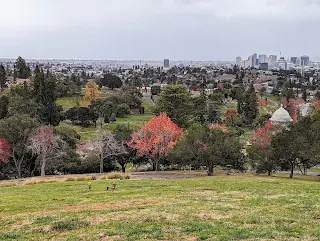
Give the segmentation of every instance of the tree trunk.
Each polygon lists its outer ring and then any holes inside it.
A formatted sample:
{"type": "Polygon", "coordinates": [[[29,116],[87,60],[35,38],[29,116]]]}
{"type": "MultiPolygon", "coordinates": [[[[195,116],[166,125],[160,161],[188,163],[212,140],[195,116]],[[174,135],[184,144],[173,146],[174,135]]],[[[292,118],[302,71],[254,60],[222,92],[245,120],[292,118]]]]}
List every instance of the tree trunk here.
{"type": "Polygon", "coordinates": [[[271,176],[271,171],[268,171],[268,176],[271,176]]]}
{"type": "Polygon", "coordinates": [[[100,173],[103,173],[103,166],[104,162],[103,164],[104,159],[103,161],[103,156],[104,155],[100,154],[100,173]]]}
{"type": "Polygon", "coordinates": [[[46,159],[43,159],[41,165],[41,175],[42,177],[45,176],[45,171],[46,159]]]}
{"type": "Polygon", "coordinates": [[[126,165],[122,165],[121,168],[122,168],[122,172],[125,173],[126,171],[126,165]]]}
{"type": "Polygon", "coordinates": [[[159,171],[159,159],[156,159],[155,162],[155,171],[159,171]]]}
{"type": "Polygon", "coordinates": [[[294,166],[292,163],[291,165],[290,178],[293,178],[294,170],[294,166]]]}
{"type": "Polygon", "coordinates": [[[212,176],[213,174],[213,165],[211,164],[210,163],[207,167],[207,174],[208,176],[212,176]]]}

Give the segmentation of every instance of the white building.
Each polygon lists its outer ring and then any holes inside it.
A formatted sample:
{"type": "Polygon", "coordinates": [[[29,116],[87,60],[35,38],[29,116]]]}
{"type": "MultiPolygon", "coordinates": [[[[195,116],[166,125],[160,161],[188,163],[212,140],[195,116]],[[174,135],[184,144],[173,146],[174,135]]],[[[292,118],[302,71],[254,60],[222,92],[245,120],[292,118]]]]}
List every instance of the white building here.
{"type": "Polygon", "coordinates": [[[269,119],[273,125],[278,125],[285,126],[293,122],[293,120],[289,114],[287,110],[284,109],[282,105],[281,106],[281,107],[275,111],[271,118],[269,119]]]}

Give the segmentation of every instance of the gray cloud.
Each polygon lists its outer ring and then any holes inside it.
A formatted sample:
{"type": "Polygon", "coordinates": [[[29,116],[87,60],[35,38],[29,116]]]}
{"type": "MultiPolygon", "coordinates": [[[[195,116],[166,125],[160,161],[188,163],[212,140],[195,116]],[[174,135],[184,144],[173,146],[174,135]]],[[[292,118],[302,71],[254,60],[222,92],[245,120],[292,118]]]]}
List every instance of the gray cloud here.
{"type": "Polygon", "coordinates": [[[26,57],[49,58],[84,58],[115,59],[162,59],[167,57],[172,59],[215,60],[232,60],[238,55],[245,57],[254,52],[270,54],[277,54],[281,51],[284,55],[289,56],[307,54],[313,57],[320,56],[320,51],[317,47],[320,37],[317,31],[320,18],[320,0],[241,0],[113,0],[57,0],[53,1],[45,0],[3,0],[0,12],[0,57],[14,57],[21,55],[26,57]]]}

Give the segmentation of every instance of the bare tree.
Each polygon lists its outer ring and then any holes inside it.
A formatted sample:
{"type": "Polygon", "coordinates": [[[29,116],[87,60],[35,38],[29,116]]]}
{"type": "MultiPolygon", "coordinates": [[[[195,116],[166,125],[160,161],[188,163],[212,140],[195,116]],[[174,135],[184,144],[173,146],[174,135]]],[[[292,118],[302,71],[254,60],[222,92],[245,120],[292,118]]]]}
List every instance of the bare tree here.
{"type": "Polygon", "coordinates": [[[67,143],[58,135],[54,134],[52,129],[48,127],[40,127],[35,130],[34,134],[29,138],[28,146],[27,144],[28,149],[32,151],[33,155],[37,155],[37,159],[40,159],[41,176],[45,176],[45,170],[47,162],[65,155],[65,151],[67,147],[67,143]]]}
{"type": "Polygon", "coordinates": [[[121,155],[123,154],[127,154],[126,148],[125,148],[123,143],[118,142],[115,136],[112,132],[103,130],[102,128],[99,128],[96,140],[92,141],[93,142],[88,143],[87,149],[90,151],[94,152],[98,152],[98,153],[100,157],[100,173],[103,173],[104,160],[108,157],[121,155]]]}

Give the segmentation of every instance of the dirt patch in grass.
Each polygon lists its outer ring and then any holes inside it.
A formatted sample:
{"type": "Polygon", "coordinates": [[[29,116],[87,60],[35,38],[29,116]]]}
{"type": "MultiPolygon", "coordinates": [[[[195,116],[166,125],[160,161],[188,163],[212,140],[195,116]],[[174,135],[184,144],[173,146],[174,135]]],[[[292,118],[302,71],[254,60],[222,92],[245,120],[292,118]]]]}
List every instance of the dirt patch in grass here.
{"type": "Polygon", "coordinates": [[[201,213],[197,214],[197,217],[201,220],[214,220],[229,219],[233,217],[231,215],[227,215],[219,213],[212,213],[212,212],[211,210],[209,214],[208,212],[206,213],[201,213]]]}
{"type": "Polygon", "coordinates": [[[108,210],[112,211],[122,209],[131,208],[129,209],[142,207],[151,205],[154,206],[162,206],[169,205],[173,203],[175,204],[179,203],[181,204],[185,202],[181,201],[178,201],[174,199],[154,198],[143,198],[145,199],[140,199],[126,200],[121,202],[103,203],[84,204],[80,205],[68,205],[64,206],[60,209],[50,210],[46,210],[38,212],[37,211],[37,215],[45,215],[74,212],[93,211],[99,211],[108,210]]]}

